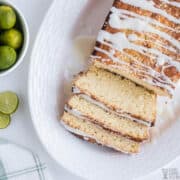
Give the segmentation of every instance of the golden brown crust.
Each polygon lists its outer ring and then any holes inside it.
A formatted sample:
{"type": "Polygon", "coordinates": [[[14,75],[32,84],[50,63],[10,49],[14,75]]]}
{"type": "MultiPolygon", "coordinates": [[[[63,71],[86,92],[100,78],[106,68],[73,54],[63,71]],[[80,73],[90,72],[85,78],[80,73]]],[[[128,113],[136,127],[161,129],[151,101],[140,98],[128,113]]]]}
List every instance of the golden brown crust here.
{"type": "MultiPolygon", "coordinates": [[[[156,13],[147,10],[141,9],[143,8],[136,7],[132,5],[124,3],[120,0],[115,0],[113,6],[119,8],[119,9],[123,9],[131,11],[136,13],[140,15],[146,16],[156,20],[176,30],[179,30],[179,24],[173,22],[169,20],[165,17],[160,14],[156,13]]],[[[162,1],[158,0],[150,0],[153,1],[155,4],[155,6],[162,10],[167,12],[169,14],[178,18],[180,18],[180,12],[178,7],[172,6],[171,5],[166,3],[162,3],[162,1]]],[[[176,37],[176,33],[171,34],[176,37]]]]}
{"type": "MultiPolygon", "coordinates": [[[[174,88],[173,82],[177,82],[180,78],[180,72],[174,64],[169,61],[160,66],[157,62],[157,59],[146,55],[134,49],[128,48],[124,48],[122,52],[108,45],[97,41],[95,49],[93,53],[92,60],[101,62],[103,64],[110,65],[114,64],[114,69],[119,68],[124,68],[131,73],[134,71],[134,75],[138,78],[140,82],[139,84],[142,85],[141,81],[146,81],[145,79],[147,78],[157,85],[151,85],[157,88],[156,94],[162,91],[160,95],[173,96],[169,89],[173,90],[174,88]],[[126,65],[119,63],[113,61],[111,57],[103,52],[96,49],[104,49],[107,52],[114,51],[114,56],[121,61],[126,62],[126,65]],[[156,72],[158,77],[158,81],[153,73],[147,73],[149,71],[149,68],[156,72]],[[165,76],[170,79],[170,81],[166,81],[165,76]],[[145,71],[146,73],[139,72],[137,70],[145,71]],[[162,86],[165,84],[168,88],[162,86]],[[137,59],[139,63],[137,65],[137,59]],[[136,73],[134,70],[136,68],[136,73]],[[98,56],[99,58],[95,58],[98,56]]],[[[131,29],[123,28],[115,28],[111,26],[109,22],[112,12],[110,12],[101,30],[108,32],[112,34],[120,33],[125,34],[126,38],[130,35],[136,35],[137,38],[141,39],[141,41],[138,40],[133,42],[136,45],[161,52],[161,53],[170,58],[175,62],[180,62],[180,49],[174,44],[168,40],[161,37],[158,34],[150,32],[142,32],[131,29]],[[168,46],[170,48],[164,48],[168,46]]],[[[151,18],[151,19],[163,24],[162,26],[155,24],[151,24],[152,27],[157,30],[168,35],[177,40],[180,40],[180,33],[178,32],[180,29],[180,25],[172,21],[160,14],[138,7],[125,3],[121,0],[115,0],[113,6],[114,7],[122,10],[126,10],[141,16],[151,18]]],[[[180,16],[180,8],[171,5],[166,3],[159,0],[151,0],[155,5],[155,7],[165,12],[174,17],[179,18],[180,16]]],[[[120,69],[118,73],[122,75],[120,69]]],[[[155,89],[154,87],[150,90],[155,89]]]]}
{"type": "MultiPolygon", "coordinates": [[[[136,67],[132,64],[131,63],[131,68],[129,68],[125,65],[121,64],[119,64],[110,60],[104,61],[103,63],[99,60],[95,60],[93,63],[93,65],[99,68],[102,68],[107,70],[113,73],[115,73],[119,74],[119,69],[120,67],[122,70],[121,69],[121,74],[124,78],[125,77],[136,83],[141,85],[152,91],[161,96],[168,96],[172,98],[172,94],[168,90],[163,88],[159,86],[152,86],[144,81],[141,82],[141,84],[139,83],[139,79],[143,78],[143,76],[134,72],[133,68],[135,68],[136,67]],[[117,67],[119,67],[118,68],[114,68],[114,66],[117,67]]],[[[176,87],[172,86],[169,83],[169,87],[170,85],[173,90],[176,87]]],[[[152,81],[153,79],[153,77],[149,76],[148,76],[152,81]]]]}

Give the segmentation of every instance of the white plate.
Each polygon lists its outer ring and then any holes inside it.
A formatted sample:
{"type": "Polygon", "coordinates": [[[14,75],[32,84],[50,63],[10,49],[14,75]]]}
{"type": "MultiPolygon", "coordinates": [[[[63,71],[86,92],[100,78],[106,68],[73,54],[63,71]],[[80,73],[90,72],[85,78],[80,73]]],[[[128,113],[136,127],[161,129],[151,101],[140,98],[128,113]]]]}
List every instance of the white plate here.
{"type": "Polygon", "coordinates": [[[137,155],[130,156],[118,153],[102,147],[85,142],[75,137],[66,131],[59,123],[59,114],[62,113],[65,99],[64,88],[67,81],[67,75],[70,76],[78,70],[81,63],[76,59],[73,53],[73,40],[80,35],[96,36],[113,0],[78,0],[74,1],[70,0],[56,0],[51,7],[42,25],[32,53],[31,64],[29,78],[29,99],[30,107],[33,123],[41,141],[49,153],[57,162],[78,175],[88,179],[102,179],[106,180],[126,179],[126,180],[145,175],[161,167],[177,157],[180,151],[180,137],[179,132],[180,126],[180,122],[177,121],[160,136],[157,138],[156,143],[150,143],[144,146],[141,153],[137,155]]]}

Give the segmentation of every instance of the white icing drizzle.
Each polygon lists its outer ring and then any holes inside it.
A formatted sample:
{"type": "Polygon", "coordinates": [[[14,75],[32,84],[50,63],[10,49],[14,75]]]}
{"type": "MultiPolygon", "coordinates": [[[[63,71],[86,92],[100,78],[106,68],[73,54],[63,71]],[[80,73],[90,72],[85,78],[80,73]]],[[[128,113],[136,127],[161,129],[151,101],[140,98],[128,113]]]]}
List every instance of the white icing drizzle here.
{"type": "MultiPolygon", "coordinates": [[[[150,42],[163,49],[177,54],[179,53],[180,45],[179,41],[174,38],[168,34],[156,28],[159,27],[165,28],[176,32],[176,30],[150,17],[143,16],[127,10],[119,9],[112,7],[111,12],[109,19],[109,24],[112,28],[121,29],[129,29],[138,32],[143,32],[147,33],[151,40],[146,40],[133,33],[127,36],[124,32],[110,33],[101,29],[98,36],[97,41],[111,48],[109,51],[95,46],[95,50],[100,52],[108,56],[113,61],[118,64],[121,64],[127,67],[131,66],[127,63],[114,56],[115,54],[115,50],[120,52],[131,59],[133,59],[134,64],[141,68],[134,68],[133,71],[135,71],[141,76],[143,80],[155,86],[158,86],[169,91],[169,93],[173,94],[173,88],[176,84],[167,76],[164,73],[165,68],[172,67],[170,66],[176,67],[177,70],[180,71],[180,64],[174,56],[170,56],[166,54],[154,47],[150,48],[140,45],[136,44],[136,42],[150,42]],[[132,49],[138,52],[143,55],[148,57],[155,62],[157,66],[162,66],[161,72],[157,72],[151,67],[146,65],[131,55],[125,52],[124,49],[132,49]],[[153,34],[158,36],[168,42],[162,42],[154,38],[153,34]]],[[[152,12],[158,13],[170,19],[173,19],[179,22],[179,20],[172,16],[168,14],[164,11],[155,7],[152,0],[144,3],[139,3],[139,0],[134,0],[126,1],[128,0],[123,0],[123,2],[133,5],[152,12]]],[[[112,64],[108,65],[117,68],[121,68],[117,65],[113,65],[112,64]]],[[[101,57],[96,57],[96,58],[92,56],[92,59],[101,59],[101,57]]]]}
{"type": "Polygon", "coordinates": [[[89,135],[88,135],[85,133],[77,129],[73,128],[69,126],[62,120],[60,121],[61,123],[64,127],[66,129],[72,133],[82,136],[84,138],[86,139],[84,140],[89,140],[87,139],[91,138],[95,139],[89,135]]]}
{"type": "Polygon", "coordinates": [[[156,7],[155,6],[154,2],[151,0],[144,0],[143,3],[138,0],[120,0],[123,2],[127,4],[132,5],[136,7],[138,7],[145,10],[151,11],[151,12],[159,14],[165,17],[171,21],[178,24],[179,22],[180,24],[180,20],[173,16],[169,14],[165,11],[156,7]]]}
{"type": "MultiPolygon", "coordinates": [[[[151,123],[143,121],[143,120],[135,118],[136,117],[133,117],[125,112],[121,111],[110,110],[110,109],[101,102],[97,101],[93,99],[89,96],[84,94],[80,94],[80,96],[91,103],[96,105],[103,109],[104,109],[104,110],[117,115],[117,116],[126,118],[132,121],[133,121],[143,124],[147,126],[151,126],[151,123]]],[[[71,111],[71,113],[75,114],[74,115],[82,118],[83,116],[83,114],[77,110],[73,108],[71,111]]],[[[73,93],[75,94],[84,93],[80,91],[77,87],[73,87],[73,93]]],[[[65,106],[65,111],[67,107],[68,106],[65,106]]]]}
{"type": "Polygon", "coordinates": [[[72,108],[74,109],[69,108],[68,105],[65,105],[64,110],[73,115],[81,119],[88,119],[84,117],[81,112],[80,112],[76,109],[72,108]]]}
{"type": "MultiPolygon", "coordinates": [[[[179,41],[178,41],[171,36],[153,27],[151,24],[160,25],[162,23],[159,23],[155,20],[154,19],[141,16],[126,10],[118,9],[114,7],[112,7],[111,12],[113,12],[110,16],[109,23],[111,27],[119,29],[129,29],[141,32],[148,32],[152,33],[157,34],[161,37],[167,40],[177,47],[180,48],[180,44],[179,41]],[[126,12],[126,16],[125,14],[124,17],[126,19],[120,19],[120,16],[124,13],[122,12],[126,12]],[[128,17],[128,15],[131,15],[135,17],[128,17]]],[[[163,25],[165,26],[163,27],[169,27],[167,26],[163,25]]]]}
{"type": "Polygon", "coordinates": [[[169,4],[173,6],[178,7],[180,8],[180,3],[178,2],[166,0],[160,0],[163,2],[169,4]]]}
{"type": "MultiPolygon", "coordinates": [[[[150,56],[151,59],[155,59],[156,58],[158,64],[160,64],[159,61],[161,59],[165,60],[163,61],[169,63],[170,63],[174,66],[178,68],[179,71],[180,69],[180,63],[176,61],[173,61],[170,57],[155,49],[151,48],[147,48],[143,46],[140,46],[135,44],[130,40],[129,39],[125,34],[120,32],[118,33],[112,34],[106,31],[102,30],[99,33],[97,40],[98,41],[101,43],[111,47],[121,52],[126,48],[131,49],[133,49],[137,51],[146,56],[150,56]]],[[[138,38],[137,36],[136,38],[138,38]]],[[[124,51],[123,53],[125,53],[124,51]]]]}
{"type": "Polygon", "coordinates": [[[144,21],[149,22],[153,25],[162,27],[163,28],[169,29],[170,30],[175,32],[178,31],[170,27],[165,25],[166,24],[163,24],[155,19],[153,19],[147,16],[142,15],[144,14],[140,15],[135,13],[124,9],[117,9],[116,7],[112,7],[111,10],[111,12],[115,13],[121,16],[123,15],[125,19],[126,17],[127,19],[127,14],[131,16],[132,17],[134,17],[144,21]]]}
{"type": "MultiPolygon", "coordinates": [[[[173,94],[173,89],[166,83],[168,82],[173,85],[173,84],[165,75],[164,78],[168,81],[163,81],[162,79],[158,78],[159,77],[159,73],[147,66],[145,66],[142,63],[141,66],[143,66],[147,69],[144,72],[143,70],[139,70],[138,68],[132,68],[132,71],[139,72],[140,75],[141,71],[144,77],[144,81],[146,81],[150,84],[164,88],[166,88],[169,92],[169,93],[173,94]],[[159,80],[157,81],[154,80],[156,79],[153,79],[147,76],[144,75],[148,73],[147,71],[146,71],[148,68],[150,72],[149,74],[151,74],[152,76],[152,74],[156,75],[157,74],[156,78],[159,80]]],[[[113,56],[112,52],[108,52],[108,51],[95,47],[95,51],[96,50],[105,54],[109,56],[114,62],[118,62],[120,64],[129,66],[129,64],[124,61],[119,61],[119,59],[113,56]]],[[[109,64],[109,66],[113,67],[117,69],[117,68],[121,69],[122,68],[118,65],[113,65],[109,64]]],[[[105,62],[108,60],[104,59],[103,60],[105,62]]],[[[140,61],[136,61],[138,65],[139,62],[140,61]]],[[[92,60],[94,57],[92,55],[92,60]]],[[[102,60],[101,58],[101,57],[98,59],[102,60]]],[[[133,58],[134,60],[134,57],[130,57],[133,58]]],[[[97,59],[99,58],[94,58],[96,59],[97,59]]]]}
{"type": "Polygon", "coordinates": [[[80,89],[74,86],[72,88],[72,93],[77,94],[78,94],[82,92],[79,90],[80,89]]]}

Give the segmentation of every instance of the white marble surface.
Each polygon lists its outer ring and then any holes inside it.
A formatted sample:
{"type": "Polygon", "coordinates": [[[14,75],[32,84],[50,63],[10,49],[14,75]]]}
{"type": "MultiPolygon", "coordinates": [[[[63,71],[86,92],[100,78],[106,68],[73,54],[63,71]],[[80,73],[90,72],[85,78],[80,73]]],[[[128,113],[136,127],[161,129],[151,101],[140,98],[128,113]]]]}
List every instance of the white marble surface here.
{"type": "Polygon", "coordinates": [[[31,50],[38,30],[41,24],[42,20],[52,1],[50,0],[32,0],[28,1],[20,0],[12,0],[12,2],[16,4],[23,12],[28,23],[30,32],[30,46],[27,54],[23,63],[13,72],[11,74],[4,77],[0,78],[0,91],[6,90],[10,90],[14,91],[19,95],[20,99],[20,106],[17,112],[12,118],[11,124],[8,128],[4,130],[0,130],[0,137],[3,137],[30,148],[35,152],[39,154],[41,158],[48,166],[52,175],[53,179],[57,180],[59,179],[63,180],[70,179],[79,180],[79,178],[76,178],[60,166],[56,164],[55,160],[52,160],[43,148],[33,128],[28,108],[27,89],[28,72],[30,57],[31,50]]]}
{"type": "MultiPolygon", "coordinates": [[[[29,112],[28,106],[27,91],[28,68],[29,68],[30,55],[35,38],[44,16],[53,0],[32,0],[28,1],[20,0],[12,0],[12,2],[16,4],[23,12],[27,20],[29,25],[30,35],[30,46],[27,54],[23,63],[19,67],[19,68],[9,75],[0,78],[0,91],[7,90],[11,90],[17,92],[20,98],[20,106],[16,114],[12,118],[12,122],[10,126],[6,129],[0,131],[0,137],[3,137],[30,148],[34,151],[39,154],[41,158],[47,165],[49,169],[53,179],[57,180],[61,179],[62,180],[80,180],[81,178],[75,176],[69,172],[59,165],[50,157],[42,146],[33,128],[33,126],[29,112]]],[[[160,170],[148,176],[140,179],[142,180],[156,180],[163,179],[162,170],[160,170]]],[[[174,161],[170,167],[175,169],[176,167],[180,174],[180,161],[174,161]]]]}

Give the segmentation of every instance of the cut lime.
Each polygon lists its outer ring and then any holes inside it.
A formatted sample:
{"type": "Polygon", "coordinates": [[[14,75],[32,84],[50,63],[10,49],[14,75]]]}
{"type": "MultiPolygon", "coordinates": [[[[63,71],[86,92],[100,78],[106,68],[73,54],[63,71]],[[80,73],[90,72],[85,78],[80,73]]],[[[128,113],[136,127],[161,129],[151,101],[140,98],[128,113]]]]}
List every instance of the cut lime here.
{"type": "Polygon", "coordinates": [[[10,116],[6,114],[0,113],[0,129],[4,129],[5,128],[9,125],[11,120],[10,116]]]}
{"type": "Polygon", "coordinates": [[[15,93],[8,91],[6,92],[0,93],[0,112],[2,112],[4,114],[11,114],[16,111],[19,102],[18,97],[15,93]]]}

